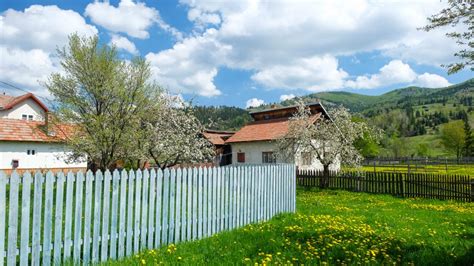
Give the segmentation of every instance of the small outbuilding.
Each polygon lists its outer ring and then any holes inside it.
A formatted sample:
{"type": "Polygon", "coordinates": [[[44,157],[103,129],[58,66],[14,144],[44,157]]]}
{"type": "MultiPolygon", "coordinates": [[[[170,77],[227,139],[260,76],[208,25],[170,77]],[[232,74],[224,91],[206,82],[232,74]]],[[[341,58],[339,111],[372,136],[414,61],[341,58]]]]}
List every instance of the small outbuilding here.
{"type": "Polygon", "coordinates": [[[236,132],[232,131],[211,130],[209,129],[204,131],[203,136],[214,146],[216,157],[215,155],[214,164],[220,166],[228,165],[232,163],[232,153],[231,148],[229,144],[225,142],[236,132]]]}

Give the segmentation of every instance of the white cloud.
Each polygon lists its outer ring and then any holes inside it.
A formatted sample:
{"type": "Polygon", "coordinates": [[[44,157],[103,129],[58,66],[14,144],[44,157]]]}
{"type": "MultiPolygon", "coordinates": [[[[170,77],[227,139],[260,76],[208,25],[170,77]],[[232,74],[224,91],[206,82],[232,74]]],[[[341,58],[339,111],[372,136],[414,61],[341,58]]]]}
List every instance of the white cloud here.
{"type": "Polygon", "coordinates": [[[416,79],[417,75],[411,68],[408,64],[406,64],[399,60],[392,60],[386,65],[379,69],[379,73],[365,76],[359,76],[354,80],[347,81],[345,85],[350,88],[362,88],[367,89],[376,88],[389,85],[403,83],[408,83],[412,82],[416,79]]]}
{"type": "Polygon", "coordinates": [[[65,46],[68,41],[68,36],[73,33],[77,33],[83,36],[92,36],[98,32],[94,26],[87,24],[83,17],[74,11],[61,9],[56,6],[49,6],[33,5],[21,11],[9,9],[0,14],[0,26],[2,34],[0,41],[0,79],[16,85],[39,95],[47,95],[46,89],[41,86],[40,82],[44,82],[51,73],[61,71],[57,58],[53,54],[56,48],[65,46]]]}
{"type": "Polygon", "coordinates": [[[117,49],[121,49],[126,51],[130,53],[135,55],[138,54],[138,51],[135,45],[135,44],[125,37],[116,34],[112,34],[111,37],[111,41],[110,39],[109,45],[114,45],[117,49]]]}
{"type": "Polygon", "coordinates": [[[376,88],[398,84],[406,84],[417,85],[417,86],[433,88],[449,86],[451,84],[444,77],[434,74],[426,73],[422,74],[418,74],[407,64],[399,60],[392,60],[381,68],[378,73],[370,75],[359,76],[354,80],[347,80],[345,86],[351,88],[369,89],[376,88]]]}
{"type": "Polygon", "coordinates": [[[225,46],[208,36],[215,34],[215,30],[208,30],[203,36],[185,39],[181,42],[176,43],[173,48],[157,53],[150,53],[146,55],[146,59],[151,63],[153,77],[156,81],[167,89],[174,93],[182,93],[195,94],[205,96],[216,96],[222,94],[213,83],[214,78],[217,74],[217,68],[222,58],[225,58],[225,54],[229,51],[230,47],[225,46]]]}
{"type": "Polygon", "coordinates": [[[451,85],[448,80],[441,76],[435,74],[425,73],[420,75],[419,75],[416,80],[415,84],[422,87],[433,88],[447,87],[447,86],[451,85]]]}
{"type": "Polygon", "coordinates": [[[34,49],[26,51],[14,48],[8,48],[4,46],[0,46],[0,54],[2,59],[0,61],[0,79],[7,82],[16,84],[22,87],[26,90],[32,90],[42,95],[46,94],[37,82],[46,80],[50,73],[59,71],[59,67],[51,60],[49,54],[39,49],[34,49]]]}
{"type": "Polygon", "coordinates": [[[76,32],[81,35],[86,36],[91,36],[98,33],[96,28],[86,23],[83,17],[74,11],[61,9],[56,6],[49,6],[33,5],[21,11],[9,9],[0,15],[0,25],[2,36],[0,40],[1,44],[25,50],[37,49],[41,49],[48,52],[53,52],[58,47],[64,46],[68,40],[68,35],[76,32]]]}
{"type": "Polygon", "coordinates": [[[107,1],[102,2],[96,1],[87,5],[85,11],[85,15],[91,18],[94,23],[103,27],[112,32],[121,32],[133,37],[143,39],[149,38],[149,28],[156,23],[164,30],[169,32],[179,39],[182,38],[181,34],[174,28],[167,24],[162,20],[158,11],[154,8],[146,6],[145,3],[140,2],[136,3],[131,0],[121,0],[117,7],[112,5],[107,1]]]}
{"type": "Polygon", "coordinates": [[[292,99],[296,97],[294,94],[284,94],[280,96],[280,101],[284,101],[292,99]]]}
{"type": "Polygon", "coordinates": [[[264,100],[256,98],[252,98],[248,100],[247,100],[246,104],[246,108],[258,107],[259,106],[263,104],[264,104],[264,100]]]}
{"type": "Polygon", "coordinates": [[[196,8],[193,8],[188,11],[188,19],[193,22],[195,22],[197,27],[202,28],[206,26],[207,25],[217,25],[221,23],[221,20],[219,14],[207,12],[205,12],[201,10],[196,8]]]}
{"type": "Polygon", "coordinates": [[[325,90],[332,89],[337,89],[342,87],[344,83],[344,79],[348,76],[346,72],[338,68],[338,61],[334,57],[328,56],[324,56],[322,57],[316,57],[300,59],[286,65],[276,65],[264,68],[252,76],[253,80],[261,84],[271,88],[296,89],[305,89],[311,91],[325,90]]]}
{"type": "Polygon", "coordinates": [[[383,86],[379,84],[402,82],[413,82],[416,77],[405,66],[409,66],[406,62],[428,64],[437,66],[452,59],[453,48],[452,41],[441,35],[434,37],[428,33],[418,31],[417,28],[426,24],[426,17],[436,12],[445,6],[444,2],[425,0],[414,3],[410,1],[394,1],[386,2],[363,0],[346,1],[342,0],[330,1],[293,1],[289,0],[269,1],[248,0],[225,2],[221,1],[181,0],[182,4],[188,7],[188,19],[197,27],[204,27],[202,33],[196,33],[177,43],[173,48],[149,55],[164,56],[174,64],[167,65],[156,60],[153,64],[160,70],[156,76],[165,81],[171,89],[186,92],[192,91],[202,95],[217,95],[208,91],[219,91],[212,82],[220,67],[252,71],[252,79],[265,87],[289,89],[299,88],[312,91],[344,88],[349,75],[338,65],[337,56],[349,56],[367,52],[379,53],[393,60],[403,60],[405,64],[399,64],[401,73],[389,73],[388,69],[374,75],[363,76],[349,84],[356,87],[366,84],[370,87],[383,86]],[[200,82],[183,84],[182,80],[197,72],[202,78],[200,82]],[[179,68],[177,70],[166,70],[163,66],[179,68]],[[224,52],[216,47],[227,47],[224,52]],[[180,54],[184,49],[186,56],[180,54]],[[211,42],[214,48],[208,46],[211,42]]]}

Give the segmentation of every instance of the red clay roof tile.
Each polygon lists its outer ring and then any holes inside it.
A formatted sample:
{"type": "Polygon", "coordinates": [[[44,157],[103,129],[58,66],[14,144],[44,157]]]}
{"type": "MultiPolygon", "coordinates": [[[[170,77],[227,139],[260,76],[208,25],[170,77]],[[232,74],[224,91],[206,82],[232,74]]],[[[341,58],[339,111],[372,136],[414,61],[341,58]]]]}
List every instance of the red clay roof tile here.
{"type": "MultiPolygon", "coordinates": [[[[283,118],[279,119],[275,119],[258,121],[251,122],[242,128],[226,141],[226,143],[244,142],[257,141],[263,141],[274,140],[278,139],[282,137],[287,133],[288,129],[289,122],[289,118],[283,118]]],[[[321,115],[321,113],[318,113],[312,116],[315,122],[321,115]]]]}
{"type": "Polygon", "coordinates": [[[224,131],[218,131],[210,130],[206,130],[203,134],[205,138],[209,140],[213,145],[223,145],[225,144],[225,140],[227,139],[234,134],[234,132],[224,131]]]}
{"type": "Polygon", "coordinates": [[[52,128],[55,134],[54,136],[50,136],[46,134],[45,129],[45,121],[34,121],[11,119],[0,119],[0,141],[14,141],[37,142],[62,142],[66,140],[68,136],[72,135],[74,131],[74,126],[69,124],[53,125],[52,128]]]}

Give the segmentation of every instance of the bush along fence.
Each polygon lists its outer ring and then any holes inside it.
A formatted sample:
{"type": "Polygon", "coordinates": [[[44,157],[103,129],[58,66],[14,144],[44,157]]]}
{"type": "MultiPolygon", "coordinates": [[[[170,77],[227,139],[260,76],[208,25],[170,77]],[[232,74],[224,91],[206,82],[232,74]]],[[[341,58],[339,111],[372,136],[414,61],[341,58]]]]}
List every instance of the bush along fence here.
{"type": "Polygon", "coordinates": [[[195,240],[251,223],[267,220],[278,213],[295,211],[295,166],[283,164],[282,165],[248,166],[217,168],[203,168],[159,170],[99,172],[56,174],[49,172],[44,176],[38,172],[33,176],[27,172],[21,177],[15,173],[8,177],[0,171],[0,265],[40,265],[61,264],[65,263],[86,264],[101,262],[111,259],[119,259],[146,249],[151,249],[172,243],[195,240]]]}
{"type": "Polygon", "coordinates": [[[297,170],[297,185],[307,187],[318,187],[342,189],[353,191],[384,194],[389,194],[404,197],[417,197],[448,200],[456,200],[468,202],[474,202],[474,180],[468,176],[456,175],[425,174],[413,173],[397,173],[375,172],[329,172],[329,178],[325,180],[322,171],[302,170],[297,170]]]}

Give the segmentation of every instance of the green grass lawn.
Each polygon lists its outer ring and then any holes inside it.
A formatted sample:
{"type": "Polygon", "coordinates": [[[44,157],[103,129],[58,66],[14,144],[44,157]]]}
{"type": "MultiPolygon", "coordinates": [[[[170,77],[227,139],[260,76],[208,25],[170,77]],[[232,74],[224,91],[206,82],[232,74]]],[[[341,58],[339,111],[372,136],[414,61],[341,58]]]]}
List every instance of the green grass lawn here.
{"type": "MultiPolygon", "coordinates": [[[[452,175],[466,175],[474,177],[474,164],[456,165],[426,165],[418,164],[420,165],[410,164],[410,172],[413,173],[445,174],[452,175]]],[[[391,166],[387,165],[381,166],[375,166],[375,172],[387,172],[408,173],[408,164],[399,164],[391,166]]],[[[374,166],[363,166],[362,170],[366,172],[374,172],[374,166]]],[[[351,170],[351,168],[347,168],[347,170],[351,170]]]]}
{"type": "Polygon", "coordinates": [[[335,264],[408,264],[413,263],[417,265],[472,265],[474,261],[474,204],[432,200],[412,199],[400,199],[385,195],[372,195],[361,193],[328,190],[324,191],[313,191],[297,190],[297,213],[280,215],[267,222],[249,225],[233,231],[225,232],[203,240],[164,247],[160,249],[147,251],[122,261],[106,263],[111,265],[170,264],[209,264],[213,265],[230,264],[308,264],[312,265],[335,264]]]}

